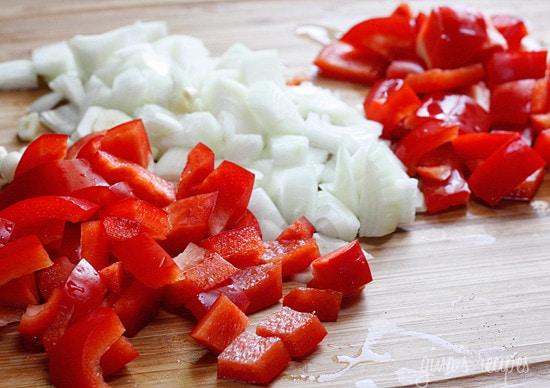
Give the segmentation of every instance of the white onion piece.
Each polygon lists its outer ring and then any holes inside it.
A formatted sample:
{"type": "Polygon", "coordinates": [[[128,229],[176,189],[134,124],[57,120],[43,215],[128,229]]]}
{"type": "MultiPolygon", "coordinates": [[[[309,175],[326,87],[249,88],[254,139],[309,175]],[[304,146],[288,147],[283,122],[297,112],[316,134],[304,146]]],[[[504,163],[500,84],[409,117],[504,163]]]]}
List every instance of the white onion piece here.
{"type": "Polygon", "coordinates": [[[64,98],[63,94],[55,92],[51,92],[44,95],[33,101],[28,110],[30,112],[38,112],[38,113],[55,108],[64,98]]]}
{"type": "Polygon", "coordinates": [[[308,162],[313,163],[319,163],[323,164],[326,163],[330,155],[328,151],[321,149],[313,147],[309,147],[308,160],[308,162]]]}
{"type": "Polygon", "coordinates": [[[306,216],[309,219],[314,219],[316,214],[318,185],[317,178],[312,166],[305,165],[286,169],[275,169],[269,191],[286,221],[290,223],[302,216],[306,216]]]}
{"type": "Polygon", "coordinates": [[[2,159],[0,163],[0,173],[3,179],[8,182],[12,181],[18,164],[22,156],[22,153],[17,151],[11,151],[4,157],[2,159]]]}
{"type": "MultiPolygon", "coordinates": [[[[261,225],[263,224],[268,225],[272,232],[279,230],[278,233],[288,226],[282,215],[270,197],[263,188],[255,188],[252,193],[248,207],[250,211],[254,213],[261,225]]],[[[264,239],[269,240],[273,239],[277,236],[267,236],[266,233],[269,232],[262,227],[262,231],[264,234],[264,239]]]]}
{"type": "Polygon", "coordinates": [[[80,79],[76,75],[68,74],[62,74],[57,77],[52,81],[49,84],[50,89],[54,91],[63,95],[67,100],[80,108],[82,107],[85,100],[85,94],[84,87],[80,79]]]}
{"type": "Polygon", "coordinates": [[[29,142],[33,140],[38,134],[40,127],[39,115],[35,112],[26,115],[22,117],[19,121],[17,129],[17,136],[19,140],[25,142],[29,142]]]}
{"type": "Polygon", "coordinates": [[[334,179],[333,183],[326,185],[325,189],[335,196],[345,204],[354,214],[358,214],[359,210],[359,196],[358,189],[355,177],[353,175],[351,156],[345,147],[341,147],[336,157],[336,162],[334,174],[334,179]]]}
{"type": "Polygon", "coordinates": [[[27,60],[13,60],[15,61],[4,62],[0,63],[0,90],[12,90],[33,89],[38,86],[38,81],[37,76],[31,61],[27,60]]]}
{"type": "Polygon", "coordinates": [[[62,74],[69,73],[78,73],[74,57],[66,41],[62,41],[37,48],[32,53],[32,63],[37,73],[42,76],[48,81],[50,81],[62,74]]]}
{"type": "Polygon", "coordinates": [[[131,117],[120,111],[112,109],[108,109],[102,108],[93,124],[92,128],[92,132],[96,132],[109,129],[113,127],[121,124],[131,120],[131,117]]]}
{"type": "Polygon", "coordinates": [[[236,134],[236,135],[226,140],[224,151],[224,158],[239,164],[247,165],[257,159],[263,148],[263,139],[261,135],[253,134],[236,134]]]}
{"type": "Polygon", "coordinates": [[[253,51],[241,43],[237,43],[230,46],[218,59],[217,57],[216,69],[230,69],[240,71],[242,67],[243,62],[248,58],[253,55],[253,51]]]}
{"type": "Polygon", "coordinates": [[[309,144],[308,138],[303,136],[287,135],[283,136],[275,136],[270,139],[270,146],[271,156],[276,166],[297,166],[302,165],[308,162],[309,144]]]}
{"type": "Polygon", "coordinates": [[[136,110],[134,116],[141,118],[152,143],[156,145],[159,149],[165,150],[173,146],[187,146],[187,144],[173,143],[168,143],[164,146],[161,142],[166,136],[177,133],[183,133],[183,128],[181,124],[173,113],[159,106],[148,104],[136,110]]]}
{"type": "Polygon", "coordinates": [[[269,159],[260,159],[250,163],[248,167],[257,171],[261,172],[262,174],[261,176],[257,176],[254,183],[254,187],[266,188],[269,184],[272,175],[273,169],[273,160],[269,159]]]}
{"type": "Polygon", "coordinates": [[[358,218],[339,200],[331,194],[325,191],[319,191],[317,201],[317,213],[314,221],[315,229],[324,234],[348,241],[352,240],[356,237],[360,224],[358,218]]]}
{"type": "Polygon", "coordinates": [[[155,163],[154,172],[162,178],[170,181],[177,182],[186,163],[189,149],[184,148],[174,147],[169,149],[164,153],[156,164],[155,163]]]}
{"type": "Polygon", "coordinates": [[[40,119],[41,123],[53,131],[53,132],[65,134],[70,134],[76,129],[79,122],[79,111],[77,107],[71,104],[67,104],[52,110],[45,111],[40,113],[40,119]]]}
{"type": "Polygon", "coordinates": [[[261,50],[254,52],[243,60],[241,70],[241,75],[243,83],[250,86],[257,82],[264,81],[272,81],[280,87],[284,86],[283,69],[282,64],[276,50],[261,50]]]}
{"type": "Polygon", "coordinates": [[[342,247],[348,243],[348,242],[335,237],[327,236],[323,234],[319,233],[314,233],[313,237],[314,237],[318,245],[321,255],[325,255],[334,251],[342,247]]]}

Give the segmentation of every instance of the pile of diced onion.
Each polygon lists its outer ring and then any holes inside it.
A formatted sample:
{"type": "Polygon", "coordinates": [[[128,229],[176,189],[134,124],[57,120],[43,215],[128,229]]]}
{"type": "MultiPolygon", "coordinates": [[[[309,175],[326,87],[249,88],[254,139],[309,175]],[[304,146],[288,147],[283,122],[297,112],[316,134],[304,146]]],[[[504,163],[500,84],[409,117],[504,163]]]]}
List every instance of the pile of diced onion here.
{"type": "MultiPolygon", "coordinates": [[[[151,167],[160,177],[176,181],[185,163],[188,151],[198,142],[203,142],[214,150],[218,157],[239,163],[255,174],[256,182],[250,207],[259,220],[266,240],[274,239],[289,222],[303,215],[312,221],[319,232],[338,239],[351,240],[358,236],[381,236],[393,232],[397,227],[411,223],[423,202],[416,180],[409,177],[386,143],[378,139],[381,129],[380,124],[365,119],[362,114],[339,99],[331,92],[307,83],[288,87],[285,82],[286,71],[275,50],[252,51],[241,44],[234,45],[219,57],[212,57],[200,40],[185,35],[169,35],[164,22],[147,22],[123,27],[100,35],[76,36],[69,40],[33,50],[31,59],[0,63],[0,89],[20,89],[37,87],[37,75],[46,80],[51,91],[34,102],[20,123],[18,133],[21,140],[30,140],[36,136],[40,122],[54,132],[70,134],[71,141],[137,117],[143,120],[151,141],[156,162],[151,167]]],[[[0,151],[0,171],[7,182],[17,162],[17,151],[8,158],[0,151]]]]}

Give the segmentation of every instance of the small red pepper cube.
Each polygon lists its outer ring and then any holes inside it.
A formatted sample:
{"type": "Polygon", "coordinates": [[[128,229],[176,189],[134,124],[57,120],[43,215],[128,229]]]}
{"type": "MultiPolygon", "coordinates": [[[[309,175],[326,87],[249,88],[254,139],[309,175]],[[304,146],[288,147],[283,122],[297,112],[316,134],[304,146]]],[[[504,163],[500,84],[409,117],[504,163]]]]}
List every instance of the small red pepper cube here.
{"type": "Polygon", "coordinates": [[[546,70],[547,51],[527,51],[521,52],[501,51],[493,53],[486,65],[487,77],[488,84],[492,85],[524,79],[538,79],[544,77],[546,70]]]}
{"type": "Polygon", "coordinates": [[[337,321],[343,295],[341,292],[326,289],[324,290],[311,288],[299,287],[291,290],[283,299],[283,305],[300,312],[312,313],[316,315],[320,321],[337,321]]]}
{"type": "Polygon", "coordinates": [[[250,301],[250,305],[245,312],[249,314],[256,312],[275,304],[282,298],[282,271],[280,263],[269,263],[265,264],[246,268],[240,270],[231,277],[234,286],[243,290],[250,301]]]}
{"type": "Polygon", "coordinates": [[[197,324],[191,333],[191,337],[214,353],[220,353],[238,336],[244,331],[249,324],[249,320],[245,314],[228,298],[222,293],[211,308],[206,314],[197,324]]]}
{"type": "Polygon", "coordinates": [[[142,284],[138,281],[134,281],[131,285],[126,288],[114,303],[112,307],[119,317],[126,330],[125,334],[130,337],[134,336],[154,318],[158,310],[161,294],[159,290],[150,288],[142,284]]]}
{"type": "Polygon", "coordinates": [[[211,251],[218,253],[225,259],[238,268],[242,268],[258,264],[260,263],[264,248],[260,235],[254,226],[244,227],[244,228],[228,230],[207,238],[201,242],[201,246],[211,251]]]}
{"type": "Polygon", "coordinates": [[[19,162],[15,171],[15,178],[26,172],[40,165],[48,162],[61,160],[65,158],[68,148],[67,140],[69,136],[61,134],[44,134],[35,139],[28,145],[19,162]]]}
{"type": "Polygon", "coordinates": [[[53,265],[47,268],[43,269],[37,273],[37,281],[40,294],[45,300],[49,300],[50,297],[55,289],[59,287],[63,287],[66,281],[72,272],[76,264],[71,263],[68,258],[63,256],[55,259],[53,265]]]}
{"type": "Polygon", "coordinates": [[[418,61],[412,60],[393,60],[390,64],[386,70],[386,78],[395,79],[395,78],[402,79],[406,78],[410,74],[417,74],[421,73],[425,71],[424,67],[418,61]]]}
{"type": "Polygon", "coordinates": [[[503,145],[511,142],[520,138],[520,134],[516,132],[503,132],[481,133],[477,133],[465,134],[455,139],[452,143],[454,151],[459,158],[463,160],[486,159],[490,156],[499,148],[503,145]]]}
{"type": "Polygon", "coordinates": [[[470,190],[466,181],[458,169],[452,169],[449,176],[446,180],[440,182],[428,181],[424,181],[422,187],[422,191],[424,195],[427,211],[429,214],[433,214],[437,213],[460,206],[464,206],[468,203],[470,196],[470,190]]]}
{"type": "Polygon", "coordinates": [[[244,291],[236,287],[232,284],[220,287],[207,291],[199,293],[188,301],[185,306],[194,316],[195,318],[199,320],[209,311],[212,306],[221,295],[225,295],[229,299],[243,312],[247,311],[250,304],[250,302],[244,291]]]}
{"type": "Polygon", "coordinates": [[[259,222],[255,216],[251,211],[247,209],[241,218],[238,220],[233,224],[228,227],[228,229],[237,229],[246,227],[251,226],[255,228],[258,232],[260,236],[261,239],[262,237],[262,233],[259,222]]]}
{"type": "Polygon", "coordinates": [[[316,316],[310,313],[299,312],[287,307],[282,307],[282,309],[266,318],[257,325],[256,334],[265,337],[270,337],[274,336],[280,338],[283,342],[289,353],[292,358],[302,358],[311,354],[327,334],[326,329],[316,316]]]}
{"type": "Polygon", "coordinates": [[[40,337],[54,321],[58,314],[61,308],[63,293],[62,288],[56,288],[52,293],[50,298],[45,303],[38,305],[31,305],[27,306],[25,313],[21,316],[21,320],[18,329],[19,332],[24,335],[30,337],[40,337]]]}
{"type": "Polygon", "coordinates": [[[281,241],[286,240],[300,240],[312,238],[315,231],[313,224],[304,216],[302,216],[284,230],[275,240],[281,241]]]}
{"type": "Polygon", "coordinates": [[[521,201],[528,202],[532,200],[544,180],[545,170],[542,168],[532,174],[513,190],[503,198],[506,200],[521,201]]]}
{"type": "Polygon", "coordinates": [[[72,319],[76,320],[87,314],[101,304],[106,293],[107,289],[103,283],[99,274],[85,259],[81,259],[77,264],[69,276],[64,286],[64,295],[67,305],[72,306],[72,319]]]}
{"type": "Polygon", "coordinates": [[[40,299],[39,296],[36,281],[35,274],[31,273],[12,280],[0,287],[0,306],[5,307],[21,308],[23,309],[27,307],[27,305],[34,305],[38,304],[40,299]]]}
{"type": "Polygon", "coordinates": [[[506,40],[508,44],[509,50],[521,50],[521,41],[528,33],[527,29],[524,22],[520,19],[514,16],[504,15],[492,15],[491,20],[494,26],[503,36],[506,40]]]}
{"type": "Polygon", "coordinates": [[[103,282],[110,291],[115,294],[120,295],[132,282],[132,276],[125,271],[122,262],[119,261],[108,266],[100,270],[99,273],[103,282]]]}
{"type": "Polygon", "coordinates": [[[11,221],[6,219],[0,218],[0,247],[3,246],[11,239],[13,232],[15,224],[11,221]]]}
{"type": "Polygon", "coordinates": [[[264,243],[265,250],[262,257],[263,263],[272,262],[280,262],[282,266],[282,276],[287,277],[305,271],[313,261],[320,256],[319,248],[314,238],[300,240],[293,240],[273,241],[264,243]]]}
{"type": "Polygon", "coordinates": [[[549,110],[549,78],[542,78],[536,80],[533,90],[531,100],[531,114],[538,114],[546,112],[549,110]]]}
{"type": "Polygon", "coordinates": [[[122,335],[124,328],[115,312],[109,308],[100,307],[68,328],[64,335],[60,338],[59,343],[50,353],[49,369],[52,382],[58,388],[84,387],[100,387],[105,385],[100,365],[100,360],[103,355],[122,335]]]}
{"type": "Polygon", "coordinates": [[[75,197],[89,200],[103,206],[107,206],[126,198],[135,198],[135,197],[129,185],[123,182],[119,182],[109,186],[95,186],[79,189],[70,193],[70,195],[75,197]]]}
{"type": "Polygon", "coordinates": [[[187,157],[187,162],[181,174],[177,187],[177,199],[181,199],[190,196],[193,188],[198,185],[214,170],[215,156],[214,152],[208,147],[202,143],[198,143],[189,153],[187,157]]]}
{"type": "Polygon", "coordinates": [[[421,94],[425,93],[442,92],[472,85],[484,79],[485,72],[481,63],[469,66],[446,70],[438,69],[431,69],[419,74],[409,74],[405,79],[406,84],[415,92],[421,94]]]}
{"type": "Polygon", "coordinates": [[[550,166],[550,129],[540,132],[535,143],[534,148],[539,154],[546,162],[546,167],[550,166]]]}
{"type": "Polygon", "coordinates": [[[529,121],[529,117],[531,110],[532,93],[536,82],[534,79],[527,79],[523,80],[513,81],[496,85],[492,91],[490,102],[490,113],[492,124],[525,124],[529,121]]]}
{"type": "Polygon", "coordinates": [[[129,340],[122,335],[103,355],[100,360],[101,369],[104,377],[110,376],[121,370],[126,365],[138,357],[139,353],[133,346],[129,340]]]}
{"type": "Polygon", "coordinates": [[[330,289],[342,292],[344,296],[353,295],[364,286],[373,280],[368,262],[358,241],[356,240],[338,249],[315,260],[312,264],[312,268],[313,278],[308,285],[309,288],[330,289]]]}
{"type": "Polygon", "coordinates": [[[109,259],[108,240],[101,222],[102,221],[89,221],[81,224],[80,245],[80,257],[86,259],[97,271],[109,265],[109,259]]]}
{"type": "Polygon", "coordinates": [[[44,248],[36,236],[31,235],[9,242],[0,249],[0,285],[3,285],[12,280],[50,266],[53,264],[44,248]]]}
{"type": "Polygon", "coordinates": [[[152,158],[149,140],[145,128],[141,119],[137,119],[119,125],[112,128],[105,132],[105,136],[101,139],[101,150],[127,161],[135,163],[147,169],[152,158]]]}
{"type": "Polygon", "coordinates": [[[231,379],[237,381],[254,384],[269,384],[287,368],[290,361],[290,357],[282,341],[276,337],[265,338],[248,332],[242,332],[218,357],[218,378],[223,379],[231,379]]]}

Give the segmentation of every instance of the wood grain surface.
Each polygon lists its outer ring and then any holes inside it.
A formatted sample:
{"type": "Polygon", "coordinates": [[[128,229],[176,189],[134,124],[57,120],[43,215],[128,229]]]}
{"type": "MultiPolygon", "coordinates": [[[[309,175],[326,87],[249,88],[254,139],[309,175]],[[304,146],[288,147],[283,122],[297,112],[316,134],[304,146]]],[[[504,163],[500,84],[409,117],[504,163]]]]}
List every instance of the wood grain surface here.
{"type": "MultiPolygon", "coordinates": [[[[508,204],[494,210],[474,203],[466,210],[459,210],[432,217],[420,217],[414,225],[385,238],[364,240],[364,246],[375,256],[371,261],[375,281],[367,287],[361,298],[345,305],[338,322],[327,324],[329,334],[318,350],[303,362],[293,364],[273,386],[284,387],[300,386],[369,387],[370,381],[380,387],[422,383],[428,370],[430,386],[550,386],[550,183],[548,175],[535,201],[529,204],[508,204]]],[[[319,46],[295,35],[295,28],[304,23],[317,23],[343,28],[367,17],[386,14],[397,4],[392,1],[337,1],[327,0],[235,1],[201,0],[173,1],[126,1],[0,0],[0,61],[28,57],[33,48],[70,37],[78,33],[96,33],[139,20],[166,20],[172,33],[190,34],[204,40],[214,54],[218,54],[238,40],[253,48],[277,48],[292,69],[307,70],[319,46]]],[[[239,386],[230,382],[217,382],[215,358],[193,342],[188,335],[192,327],[191,320],[163,313],[133,340],[141,356],[109,382],[114,386],[224,386],[239,386]]],[[[24,351],[14,325],[0,329],[0,387],[35,387],[48,385],[47,362],[44,354],[24,351]]],[[[463,1],[490,13],[509,13],[530,19],[533,37],[550,42],[550,1],[505,0],[497,1],[463,1]]],[[[14,129],[18,119],[32,100],[45,91],[30,92],[0,92],[0,144],[17,147],[14,129]]],[[[364,89],[334,82],[324,82],[339,91],[352,103],[359,103],[364,89]]],[[[428,9],[436,4],[457,2],[412,2],[414,9],[428,9]]],[[[253,324],[279,307],[252,316],[253,324]]]]}

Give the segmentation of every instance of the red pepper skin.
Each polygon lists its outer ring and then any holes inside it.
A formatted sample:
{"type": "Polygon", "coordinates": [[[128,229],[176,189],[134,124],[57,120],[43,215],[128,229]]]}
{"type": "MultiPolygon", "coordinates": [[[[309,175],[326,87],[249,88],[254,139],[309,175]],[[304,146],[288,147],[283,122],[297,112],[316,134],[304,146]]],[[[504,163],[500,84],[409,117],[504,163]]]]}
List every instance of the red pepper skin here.
{"type": "Polygon", "coordinates": [[[497,205],[503,197],[507,195],[532,174],[539,169],[545,167],[545,161],[530,147],[522,140],[522,139],[518,139],[502,146],[475,170],[467,182],[475,196],[479,198],[491,206],[497,205]]]}
{"type": "Polygon", "coordinates": [[[282,276],[287,277],[305,271],[313,261],[320,256],[319,248],[314,238],[303,240],[293,240],[273,241],[264,243],[265,250],[262,256],[262,263],[275,262],[280,262],[282,266],[282,276]]]}
{"type": "Polygon", "coordinates": [[[547,166],[550,166],[550,129],[540,132],[535,143],[534,148],[539,154],[546,162],[547,166]]]}
{"type": "Polygon", "coordinates": [[[41,269],[49,267],[53,264],[38,238],[34,235],[30,235],[10,242],[0,249],[0,285],[3,285],[24,275],[30,274],[41,269]]]}
{"type": "Polygon", "coordinates": [[[193,297],[185,303],[185,308],[190,311],[197,320],[199,320],[210,310],[212,306],[221,295],[225,296],[235,304],[240,310],[244,312],[248,309],[250,302],[244,291],[236,287],[232,284],[220,287],[208,291],[202,292],[193,297]]]}
{"type": "Polygon", "coordinates": [[[146,286],[156,289],[175,282],[181,278],[181,271],[175,263],[172,258],[159,244],[145,233],[141,233],[136,236],[128,239],[119,241],[111,240],[111,251],[114,256],[123,263],[125,269],[146,286]]]}
{"type": "Polygon", "coordinates": [[[421,101],[411,87],[406,84],[402,79],[387,79],[378,82],[371,88],[364,102],[364,108],[366,116],[370,119],[375,120],[383,124],[383,130],[382,137],[388,139],[392,139],[394,130],[401,122],[406,117],[415,111],[420,107],[421,101]]]}
{"type": "Polygon", "coordinates": [[[19,201],[33,197],[49,195],[69,195],[74,191],[89,187],[100,186],[107,186],[105,179],[92,171],[88,162],[83,160],[71,160],[63,160],[50,162],[42,164],[22,174],[4,188],[0,193],[0,209],[19,201]]]}
{"type": "Polygon", "coordinates": [[[103,206],[107,206],[127,198],[136,198],[129,185],[124,182],[119,182],[109,186],[94,186],[81,189],[70,193],[71,196],[88,200],[103,206]]]}
{"type": "Polygon", "coordinates": [[[102,225],[101,221],[89,221],[81,224],[80,255],[80,257],[86,259],[97,271],[109,265],[109,261],[108,240],[102,225]]]}
{"type": "Polygon", "coordinates": [[[40,136],[31,142],[23,154],[20,161],[17,166],[14,177],[17,177],[26,172],[40,165],[48,162],[61,160],[65,158],[68,147],[67,143],[68,137],[67,135],[57,134],[45,134],[40,136]]]}
{"type": "Polygon", "coordinates": [[[426,71],[422,64],[419,63],[419,61],[411,60],[405,60],[397,59],[392,61],[386,70],[386,78],[395,79],[404,79],[410,74],[418,74],[426,71]]]}
{"type": "Polygon", "coordinates": [[[198,143],[189,153],[187,158],[187,162],[181,174],[177,187],[177,193],[176,197],[178,200],[190,196],[194,187],[198,185],[214,170],[215,156],[214,152],[208,147],[202,143],[198,143]]]}
{"type": "Polygon", "coordinates": [[[512,81],[495,86],[491,94],[490,109],[490,113],[492,124],[526,124],[529,119],[529,115],[531,111],[531,104],[532,94],[536,81],[532,79],[526,79],[524,80],[512,81]]]}
{"type": "Polygon", "coordinates": [[[62,288],[56,288],[51,294],[51,296],[45,303],[40,305],[36,304],[27,306],[25,313],[22,315],[18,330],[22,335],[29,337],[35,337],[39,338],[54,321],[58,314],[61,308],[63,297],[63,292],[62,288]]]}
{"type": "Polygon", "coordinates": [[[460,171],[456,169],[452,169],[449,177],[445,180],[441,182],[433,182],[427,181],[423,182],[422,189],[424,196],[428,213],[433,214],[437,213],[460,206],[464,206],[468,203],[470,196],[470,190],[465,180],[460,171]]]}
{"type": "Polygon", "coordinates": [[[105,295],[107,290],[101,279],[99,273],[83,258],[75,267],[69,276],[64,286],[64,303],[74,307],[72,317],[72,321],[76,321],[81,317],[87,314],[101,304],[105,295]]]}
{"type": "Polygon", "coordinates": [[[531,100],[531,113],[536,114],[548,112],[550,110],[549,101],[549,78],[542,78],[536,80],[533,90],[531,100]]]}
{"type": "Polygon", "coordinates": [[[476,83],[484,79],[485,73],[483,66],[480,64],[475,64],[470,66],[444,70],[440,69],[431,69],[419,74],[410,74],[404,79],[408,86],[417,93],[429,93],[445,91],[468,86],[476,83]]]}
{"type": "Polygon", "coordinates": [[[487,73],[487,80],[489,85],[494,85],[524,79],[536,79],[545,77],[547,53],[546,51],[529,51],[527,52],[495,52],[487,62],[485,66],[487,73]]]}
{"type": "Polygon", "coordinates": [[[109,240],[118,241],[129,240],[127,239],[133,238],[144,232],[142,226],[137,221],[124,218],[116,217],[106,217],[101,220],[106,234],[109,240]]]}
{"type": "Polygon", "coordinates": [[[34,273],[32,274],[28,274],[12,280],[0,287],[0,306],[7,307],[19,308],[23,309],[27,307],[27,305],[34,305],[39,303],[39,296],[34,273]]]}
{"type": "Polygon", "coordinates": [[[260,263],[264,248],[261,237],[256,228],[250,226],[244,228],[228,230],[207,238],[201,242],[201,246],[211,251],[218,253],[229,262],[238,268],[242,268],[258,264],[260,263]]]}
{"type": "Polygon", "coordinates": [[[277,303],[282,297],[282,269],[280,263],[269,263],[251,267],[240,270],[231,277],[232,284],[236,287],[244,291],[251,303],[244,313],[250,314],[264,309],[277,303]]]}
{"type": "Polygon", "coordinates": [[[528,33],[527,29],[524,22],[520,19],[514,16],[504,15],[494,15],[490,17],[494,26],[503,36],[506,40],[508,44],[508,49],[516,51],[521,49],[521,41],[528,33]]]}
{"type": "Polygon", "coordinates": [[[65,285],[66,281],[74,269],[75,264],[71,263],[68,258],[63,256],[55,259],[53,265],[47,268],[43,269],[36,274],[39,292],[43,299],[49,300],[56,288],[61,288],[65,285]]]}
{"type": "Polygon", "coordinates": [[[241,218],[231,225],[229,225],[228,229],[237,229],[247,227],[254,227],[257,231],[260,236],[261,239],[262,237],[262,233],[260,225],[257,219],[253,213],[249,210],[247,209],[241,218]]]}
{"type": "Polygon", "coordinates": [[[72,159],[83,158],[85,153],[81,156],[80,154],[81,150],[86,149],[89,143],[93,143],[97,141],[96,139],[102,139],[104,136],[104,132],[96,132],[85,136],[70,146],[67,152],[66,159],[72,159]]]}
{"type": "Polygon", "coordinates": [[[290,355],[294,359],[300,359],[311,354],[327,334],[326,329],[316,316],[309,313],[299,312],[287,307],[282,307],[282,309],[272,314],[258,324],[256,328],[256,334],[265,337],[277,337],[282,340],[290,355]]]}
{"type": "Polygon", "coordinates": [[[337,320],[339,311],[341,306],[342,296],[343,296],[341,292],[330,290],[323,290],[311,288],[299,287],[291,290],[283,299],[283,305],[288,307],[296,311],[302,312],[313,313],[318,317],[320,321],[328,321],[333,322],[337,320]]]}
{"type": "Polygon", "coordinates": [[[125,336],[133,337],[155,317],[159,306],[161,294],[160,290],[147,287],[138,281],[133,281],[122,293],[113,305],[113,307],[125,328],[125,336]]]}
{"type": "Polygon", "coordinates": [[[70,325],[74,306],[66,303],[65,295],[63,294],[59,309],[53,321],[46,329],[39,340],[46,351],[49,355],[58,344],[60,339],[70,325]]]}
{"type": "Polygon", "coordinates": [[[312,238],[315,232],[315,228],[311,222],[304,216],[302,216],[285,229],[276,239],[277,241],[292,240],[303,240],[307,239],[312,238]]]}
{"type": "Polygon", "coordinates": [[[279,338],[275,337],[265,338],[245,331],[230,344],[218,357],[218,370],[217,374],[219,379],[227,379],[254,384],[261,384],[266,385],[270,383],[288,367],[290,360],[290,356],[283,343],[279,338]]]}
{"type": "Polygon", "coordinates": [[[103,376],[106,377],[113,375],[139,356],[139,352],[135,349],[129,340],[125,336],[121,336],[118,340],[111,345],[101,358],[100,363],[103,376]]]}
{"type": "Polygon", "coordinates": [[[491,155],[499,148],[503,145],[511,142],[520,138],[520,134],[516,132],[494,132],[490,133],[476,133],[461,135],[452,142],[454,150],[457,156],[463,160],[480,159],[486,159],[491,155]]]}
{"type": "Polygon", "coordinates": [[[508,194],[503,198],[506,200],[519,201],[528,202],[532,200],[542,183],[544,179],[545,172],[544,169],[539,169],[528,177],[524,181],[508,194]]]}
{"type": "Polygon", "coordinates": [[[133,281],[132,277],[125,271],[122,262],[116,262],[104,268],[99,271],[102,281],[111,292],[119,295],[127,288],[128,288],[133,281]]]}
{"type": "Polygon", "coordinates": [[[354,47],[348,43],[337,40],[330,43],[324,47],[315,59],[314,64],[319,68],[319,74],[323,77],[369,85],[381,78],[383,76],[388,64],[387,60],[376,53],[363,51],[354,47]]]}
{"type": "Polygon", "coordinates": [[[364,286],[372,281],[372,276],[368,262],[357,240],[356,240],[344,246],[315,260],[312,264],[313,279],[308,284],[309,288],[330,289],[336,291],[342,292],[344,296],[353,295],[364,286]]]}
{"type": "Polygon", "coordinates": [[[240,219],[247,209],[248,204],[251,196],[254,182],[254,174],[232,162],[224,161],[213,171],[208,175],[202,183],[196,186],[194,190],[195,194],[202,194],[218,192],[216,205],[210,218],[209,226],[210,234],[213,235],[217,234],[233,223],[240,219]]]}
{"type": "Polygon", "coordinates": [[[124,160],[138,164],[142,167],[147,168],[152,158],[149,140],[145,128],[141,119],[137,119],[119,125],[112,128],[105,132],[105,136],[101,139],[101,150],[124,160]]]}
{"type": "Polygon", "coordinates": [[[152,205],[145,201],[133,198],[127,198],[104,208],[100,213],[101,217],[117,217],[129,219],[137,221],[141,225],[143,230],[152,238],[158,240],[165,240],[170,228],[169,220],[167,212],[152,205]]]}
{"type": "Polygon", "coordinates": [[[198,243],[208,234],[209,228],[209,221],[216,204],[217,193],[210,193],[206,194],[201,194],[178,200],[169,205],[165,209],[168,214],[170,228],[166,239],[160,243],[168,252],[174,255],[178,254],[184,250],[190,242],[198,243]]]}
{"type": "Polygon", "coordinates": [[[65,223],[65,227],[63,232],[61,244],[60,244],[59,248],[53,251],[53,255],[58,257],[62,256],[66,256],[72,263],[76,264],[81,259],[80,254],[81,248],[80,250],[81,229],[80,225],[76,223],[65,223]]]}
{"type": "Polygon", "coordinates": [[[83,387],[107,387],[100,366],[100,359],[107,351],[122,335],[124,328],[115,312],[109,308],[99,307],[80,321],[69,327],[59,342],[50,354],[49,368],[52,383],[58,388],[83,387]]]}
{"type": "Polygon", "coordinates": [[[191,333],[191,337],[200,344],[204,346],[214,353],[219,354],[238,336],[244,331],[249,324],[249,318],[234,304],[225,295],[221,294],[211,308],[197,324],[191,333]]]}
{"type": "Polygon", "coordinates": [[[0,218],[0,247],[4,245],[11,239],[14,229],[15,224],[11,221],[6,219],[0,218]]]}

